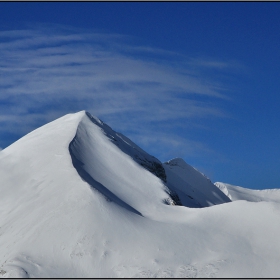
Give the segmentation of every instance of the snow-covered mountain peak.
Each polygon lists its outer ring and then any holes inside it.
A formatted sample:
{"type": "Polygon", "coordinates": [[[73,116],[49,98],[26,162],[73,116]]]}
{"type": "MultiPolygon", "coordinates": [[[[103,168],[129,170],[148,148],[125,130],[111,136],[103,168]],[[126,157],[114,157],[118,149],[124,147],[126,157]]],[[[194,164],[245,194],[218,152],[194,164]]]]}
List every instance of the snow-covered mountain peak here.
{"type": "Polygon", "coordinates": [[[69,114],[35,130],[0,152],[0,277],[67,278],[109,278],[167,277],[171,278],[240,277],[279,277],[280,227],[278,223],[280,212],[278,191],[256,192],[250,201],[257,201],[262,196],[262,203],[246,202],[252,193],[238,187],[226,186],[233,199],[242,197],[243,201],[231,201],[223,192],[200,173],[181,159],[174,159],[164,164],[144,151],[124,135],[116,132],[102,121],[86,112],[82,111],[75,114],[69,114]]]}
{"type": "Polygon", "coordinates": [[[156,201],[190,207],[203,207],[228,202],[228,198],[217,188],[213,188],[202,178],[201,174],[182,159],[176,158],[164,164],[154,157],[150,155],[123,134],[116,132],[109,126],[98,118],[85,111],[71,114],[65,116],[31,132],[6,149],[1,153],[3,158],[7,155],[10,159],[17,156],[33,163],[39,159],[34,158],[34,154],[44,154],[43,149],[47,149],[51,152],[41,157],[51,160],[52,155],[56,158],[60,156],[72,158],[68,165],[73,164],[81,178],[91,185],[96,181],[95,189],[102,189],[101,193],[107,193],[106,197],[115,197],[128,205],[141,213],[136,200],[132,204],[127,203],[132,197],[139,196],[139,191],[144,195],[143,200],[147,200],[145,210],[151,198],[151,208],[156,201]]]}

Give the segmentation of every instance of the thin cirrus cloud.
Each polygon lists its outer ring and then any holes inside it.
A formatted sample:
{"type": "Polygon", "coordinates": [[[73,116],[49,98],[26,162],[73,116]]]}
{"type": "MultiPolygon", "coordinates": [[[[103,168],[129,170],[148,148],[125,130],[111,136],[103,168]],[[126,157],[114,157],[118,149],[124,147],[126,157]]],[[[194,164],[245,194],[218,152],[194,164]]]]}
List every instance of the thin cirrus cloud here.
{"type": "MultiPolygon", "coordinates": [[[[70,28],[66,30],[57,27],[54,32],[53,28],[0,31],[0,90],[0,133],[16,131],[21,136],[40,125],[48,122],[67,113],[79,111],[84,109],[99,117],[123,133],[127,132],[132,139],[137,138],[139,146],[155,139],[154,128],[160,124],[163,130],[171,123],[181,125],[185,120],[207,117],[225,117],[225,113],[215,104],[215,100],[227,100],[224,87],[218,82],[201,75],[196,71],[200,67],[224,68],[229,66],[226,62],[204,61],[196,59],[189,59],[169,51],[143,46],[135,46],[127,42],[127,37],[115,34],[80,32],[70,28]],[[192,70],[195,63],[196,69],[192,70]]],[[[164,141],[161,141],[162,149],[169,145],[176,149],[184,147],[191,141],[179,137],[176,142],[164,132],[164,141]]],[[[193,147],[201,148],[201,144],[191,143],[193,147]]]]}

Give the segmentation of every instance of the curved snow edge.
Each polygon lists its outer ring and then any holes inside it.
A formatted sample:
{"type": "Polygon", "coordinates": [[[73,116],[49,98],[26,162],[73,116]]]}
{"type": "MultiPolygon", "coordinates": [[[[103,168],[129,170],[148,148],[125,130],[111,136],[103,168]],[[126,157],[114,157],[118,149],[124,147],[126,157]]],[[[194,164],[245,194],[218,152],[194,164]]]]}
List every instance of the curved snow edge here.
{"type": "Polygon", "coordinates": [[[143,216],[140,212],[126,203],[109,190],[103,185],[99,182],[94,179],[83,167],[84,163],[77,159],[75,155],[75,142],[77,137],[77,133],[71,142],[70,142],[69,146],[69,150],[72,161],[73,166],[83,181],[87,182],[91,188],[95,189],[100,193],[105,196],[108,201],[113,201],[122,207],[138,215],[143,216]]]}
{"type": "Polygon", "coordinates": [[[85,117],[89,118],[90,120],[94,119],[94,124],[98,123],[104,125],[104,123],[96,117],[92,116],[89,112],[83,111],[84,113],[77,127],[75,136],[69,144],[68,148],[71,158],[73,166],[83,181],[85,181],[92,188],[96,190],[104,196],[108,201],[112,201],[119,205],[120,206],[138,215],[143,216],[141,213],[131,206],[122,200],[102,184],[93,178],[83,167],[85,164],[81,161],[78,159],[77,155],[79,152],[78,148],[76,144],[78,140],[77,139],[79,138],[79,134],[78,129],[81,122],[85,117]]]}

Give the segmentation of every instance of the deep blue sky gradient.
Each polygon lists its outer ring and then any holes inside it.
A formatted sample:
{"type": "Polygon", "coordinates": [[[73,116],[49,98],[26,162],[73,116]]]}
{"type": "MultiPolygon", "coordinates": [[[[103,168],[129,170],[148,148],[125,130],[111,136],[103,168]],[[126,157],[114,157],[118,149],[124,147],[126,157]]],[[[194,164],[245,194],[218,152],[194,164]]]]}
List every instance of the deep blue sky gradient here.
{"type": "MultiPolygon", "coordinates": [[[[0,2],[0,31],[21,29],[27,27],[48,24],[58,24],[95,32],[126,35],[130,44],[157,48],[202,60],[220,61],[234,65],[234,67],[215,71],[207,67],[198,70],[204,78],[221,81],[226,90],[222,92],[229,100],[213,99],[209,98],[209,104],[213,103],[227,113],[229,117],[198,119],[195,127],[190,128],[182,122],[181,129],[169,130],[176,137],[185,137],[205,144],[212,152],[207,155],[200,154],[187,156],[183,154],[174,156],[183,156],[186,162],[200,169],[214,181],[222,181],[250,188],[280,188],[280,150],[279,146],[280,140],[279,124],[280,118],[279,108],[280,100],[280,2],[134,2],[25,2],[0,2]]],[[[7,131],[5,135],[0,135],[2,149],[20,136],[7,131]]],[[[137,143],[162,161],[169,159],[161,156],[161,151],[150,145],[143,145],[132,138],[137,143]]],[[[9,106],[7,99],[0,104],[0,108],[9,106]]],[[[207,97],[199,96],[193,99],[208,101],[207,97]]],[[[123,128],[114,127],[117,131],[123,128]]]]}

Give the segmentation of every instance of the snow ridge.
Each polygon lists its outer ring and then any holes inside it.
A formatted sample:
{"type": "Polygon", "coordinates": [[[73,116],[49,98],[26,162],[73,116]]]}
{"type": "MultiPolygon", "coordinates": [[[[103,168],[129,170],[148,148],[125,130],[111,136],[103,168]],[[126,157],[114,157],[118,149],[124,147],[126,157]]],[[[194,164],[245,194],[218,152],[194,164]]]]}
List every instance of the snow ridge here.
{"type": "Polygon", "coordinates": [[[128,138],[122,134],[118,132],[116,132],[109,126],[96,117],[92,116],[90,113],[86,112],[86,114],[91,121],[99,127],[101,128],[104,133],[112,142],[114,144],[125,153],[131,157],[135,161],[141,165],[155,175],[161,179],[166,182],[166,177],[164,169],[161,162],[155,157],[150,155],[133,142],[128,138]]]}

